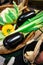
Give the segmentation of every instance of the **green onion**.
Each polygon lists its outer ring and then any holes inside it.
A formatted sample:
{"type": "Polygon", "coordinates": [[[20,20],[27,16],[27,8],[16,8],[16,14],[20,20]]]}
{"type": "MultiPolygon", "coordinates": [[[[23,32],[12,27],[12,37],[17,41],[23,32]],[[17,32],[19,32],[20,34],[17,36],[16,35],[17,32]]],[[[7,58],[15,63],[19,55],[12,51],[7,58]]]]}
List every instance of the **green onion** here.
{"type": "Polygon", "coordinates": [[[31,28],[43,22],[43,17],[38,18],[40,19],[35,20],[28,24],[24,26],[18,28],[15,32],[22,32],[23,31],[24,33],[24,29],[26,33],[28,29],[29,31],[30,29],[31,28]]]}
{"type": "Polygon", "coordinates": [[[30,22],[31,21],[33,21],[43,16],[43,11],[42,11],[35,16],[36,17],[31,18],[30,22]]]}
{"type": "Polygon", "coordinates": [[[35,20],[36,20],[41,17],[43,16],[43,11],[42,11],[39,13],[34,17],[30,19],[29,19],[23,23],[24,24],[19,27],[22,27],[30,23],[35,20]]]}

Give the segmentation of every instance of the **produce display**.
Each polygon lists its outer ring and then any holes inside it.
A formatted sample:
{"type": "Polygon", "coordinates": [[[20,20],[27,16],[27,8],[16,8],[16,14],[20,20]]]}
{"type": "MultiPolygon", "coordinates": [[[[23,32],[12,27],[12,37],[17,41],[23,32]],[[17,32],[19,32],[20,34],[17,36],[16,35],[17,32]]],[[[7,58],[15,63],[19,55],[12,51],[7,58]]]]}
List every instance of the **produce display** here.
{"type": "Polygon", "coordinates": [[[7,8],[2,11],[0,15],[0,25],[11,24],[15,23],[15,22],[17,19],[19,14],[19,10],[18,7],[15,2],[13,2],[14,4],[14,8],[7,8]],[[2,21],[3,24],[1,24],[2,21]]]}
{"type": "Polygon", "coordinates": [[[41,27],[43,27],[43,11],[40,12],[35,16],[32,18],[25,21],[16,31],[17,33],[18,31],[21,32],[25,33],[29,32],[39,29],[41,27]]]}
{"type": "Polygon", "coordinates": [[[0,17],[0,33],[1,37],[0,35],[0,40],[5,39],[3,38],[12,32],[15,31],[15,27],[16,21],[19,15],[19,9],[15,2],[13,2],[13,4],[14,8],[5,8],[2,12],[1,10],[0,17]]]}
{"type": "MultiPolygon", "coordinates": [[[[8,45],[12,43],[14,47],[17,47],[15,46],[15,39],[17,38],[15,37],[18,32],[20,32],[25,36],[29,33],[33,31],[35,31],[38,30],[39,28],[43,27],[43,11],[42,11],[32,18],[27,20],[20,27],[18,27],[18,29],[13,32],[8,36],[4,40],[4,42],[3,42],[5,47],[8,47],[9,46],[10,49],[10,45],[8,45]],[[14,36],[12,37],[13,34],[14,36]],[[12,40],[11,42],[10,40],[12,40]],[[7,46],[6,43],[7,43],[7,46]],[[8,43],[10,43],[8,44],[8,43]],[[14,34],[15,34],[15,35],[14,34]]],[[[21,41],[23,40],[18,38],[18,42],[16,42],[17,46],[19,41],[19,42],[20,45],[19,39],[21,41]]],[[[21,35],[21,38],[22,38],[22,35],[21,35]]],[[[17,35],[18,36],[18,35],[17,35]]],[[[11,49],[12,49],[12,48],[11,49]]]]}
{"type": "Polygon", "coordinates": [[[4,45],[5,48],[10,49],[16,48],[17,45],[24,41],[25,38],[27,34],[33,31],[35,31],[41,28],[42,26],[43,28],[43,11],[38,12],[40,13],[35,13],[35,11],[30,11],[20,14],[19,9],[19,7],[15,4],[17,3],[13,2],[14,6],[14,8],[7,8],[3,10],[0,14],[0,28],[1,26],[0,31],[0,41],[4,41],[2,42],[4,43],[0,44],[1,45],[4,45]],[[15,31],[15,27],[18,26],[18,27],[15,31]]]}
{"type": "Polygon", "coordinates": [[[43,65],[43,10],[40,10],[32,8],[27,6],[28,4],[27,5],[28,0],[23,0],[19,5],[15,4],[17,3],[13,1],[13,3],[11,4],[5,5],[7,4],[0,6],[0,56],[1,54],[4,58],[5,55],[6,58],[4,64],[7,65],[8,60],[9,62],[10,57],[14,56],[15,57],[15,61],[16,61],[16,57],[17,58],[17,62],[15,62],[14,61],[14,65],[15,63],[19,65],[18,63],[20,63],[21,65],[25,65],[26,64],[27,65],[28,64],[33,65],[37,65],[37,64],[41,65],[42,62],[42,65],[43,65]],[[18,59],[19,57],[19,61],[18,59]],[[21,64],[23,63],[25,64],[21,64]]]}

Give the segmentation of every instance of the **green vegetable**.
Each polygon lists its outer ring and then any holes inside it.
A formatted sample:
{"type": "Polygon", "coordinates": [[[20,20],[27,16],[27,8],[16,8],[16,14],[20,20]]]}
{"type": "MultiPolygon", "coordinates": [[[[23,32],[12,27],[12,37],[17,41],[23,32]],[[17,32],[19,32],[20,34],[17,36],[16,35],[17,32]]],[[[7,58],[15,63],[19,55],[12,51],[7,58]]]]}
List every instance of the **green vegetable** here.
{"type": "Polygon", "coordinates": [[[0,40],[3,40],[5,37],[2,32],[1,30],[0,32],[0,40]]]}
{"type": "Polygon", "coordinates": [[[30,21],[32,22],[28,24],[18,28],[16,31],[16,32],[20,31],[18,32],[23,32],[27,33],[32,27],[36,26],[41,23],[43,23],[43,17],[40,17],[39,19],[32,21],[30,21]],[[25,31],[24,32],[24,30],[25,30],[25,31]]]}
{"type": "Polygon", "coordinates": [[[12,19],[14,20],[15,18],[13,13],[12,15],[12,11],[11,13],[10,9],[8,14],[11,18],[12,19]]]}
{"type": "Polygon", "coordinates": [[[7,23],[16,23],[13,21],[16,21],[18,17],[19,13],[19,11],[18,7],[15,2],[13,2],[14,4],[14,8],[7,8],[2,11],[0,17],[1,15],[0,20],[0,25],[3,25],[7,23]],[[1,19],[1,17],[2,17],[2,18],[1,19]]]}
{"type": "Polygon", "coordinates": [[[19,26],[21,27],[26,25],[30,23],[35,20],[36,20],[41,17],[43,16],[43,11],[41,11],[41,12],[37,14],[37,15],[32,18],[27,20],[28,21],[25,21],[23,25],[19,26]]]}
{"type": "Polygon", "coordinates": [[[8,15],[12,18],[10,19],[16,20],[17,19],[17,15],[16,11],[12,8],[11,10],[9,7],[9,11],[8,15]]]}
{"type": "Polygon", "coordinates": [[[19,9],[15,2],[13,0],[14,8],[16,11],[18,17],[19,14],[19,9]]]}
{"type": "Polygon", "coordinates": [[[11,19],[7,13],[5,13],[5,14],[6,23],[13,23],[13,20],[11,19]]]}
{"type": "Polygon", "coordinates": [[[0,25],[4,25],[5,24],[1,16],[0,17],[0,25]]]}
{"type": "Polygon", "coordinates": [[[12,9],[12,11],[13,11],[16,18],[17,20],[18,16],[18,13],[17,15],[16,10],[12,9]]]}
{"type": "Polygon", "coordinates": [[[20,32],[27,33],[38,30],[39,28],[43,26],[43,25],[39,24],[40,25],[37,25],[26,30],[25,29],[22,31],[20,32]]]}
{"type": "Polygon", "coordinates": [[[43,16],[43,11],[41,11],[41,12],[36,15],[36,16],[31,19],[31,21],[33,21],[43,16]]]}

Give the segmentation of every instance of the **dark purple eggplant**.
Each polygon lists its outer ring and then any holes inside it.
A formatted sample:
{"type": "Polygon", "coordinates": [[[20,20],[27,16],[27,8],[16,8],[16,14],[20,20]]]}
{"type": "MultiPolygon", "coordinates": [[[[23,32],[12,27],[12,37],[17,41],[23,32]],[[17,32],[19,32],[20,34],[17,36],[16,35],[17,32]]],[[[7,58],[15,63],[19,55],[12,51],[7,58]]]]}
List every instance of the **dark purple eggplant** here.
{"type": "Polygon", "coordinates": [[[8,36],[3,40],[3,44],[5,48],[10,49],[16,48],[22,41],[23,43],[24,37],[25,36],[21,33],[17,32],[18,33],[14,33],[8,36]]]}
{"type": "Polygon", "coordinates": [[[36,15],[35,11],[30,11],[23,13],[18,17],[17,21],[17,25],[18,27],[22,25],[26,20],[31,18],[35,16],[36,15]]]}

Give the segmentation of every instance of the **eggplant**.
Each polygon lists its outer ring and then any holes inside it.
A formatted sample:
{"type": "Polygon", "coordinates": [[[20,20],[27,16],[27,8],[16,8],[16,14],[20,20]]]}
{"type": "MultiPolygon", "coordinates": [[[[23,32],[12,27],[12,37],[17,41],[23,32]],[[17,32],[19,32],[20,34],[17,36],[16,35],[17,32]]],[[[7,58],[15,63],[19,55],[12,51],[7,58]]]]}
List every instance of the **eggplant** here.
{"type": "Polygon", "coordinates": [[[23,13],[18,17],[17,21],[17,25],[18,27],[22,25],[26,20],[31,18],[35,16],[36,15],[35,11],[30,11],[23,13]]]}
{"type": "Polygon", "coordinates": [[[9,49],[13,49],[17,47],[22,41],[23,43],[24,37],[25,36],[21,33],[17,32],[18,33],[14,33],[8,36],[3,40],[3,44],[5,48],[9,49]]]}

